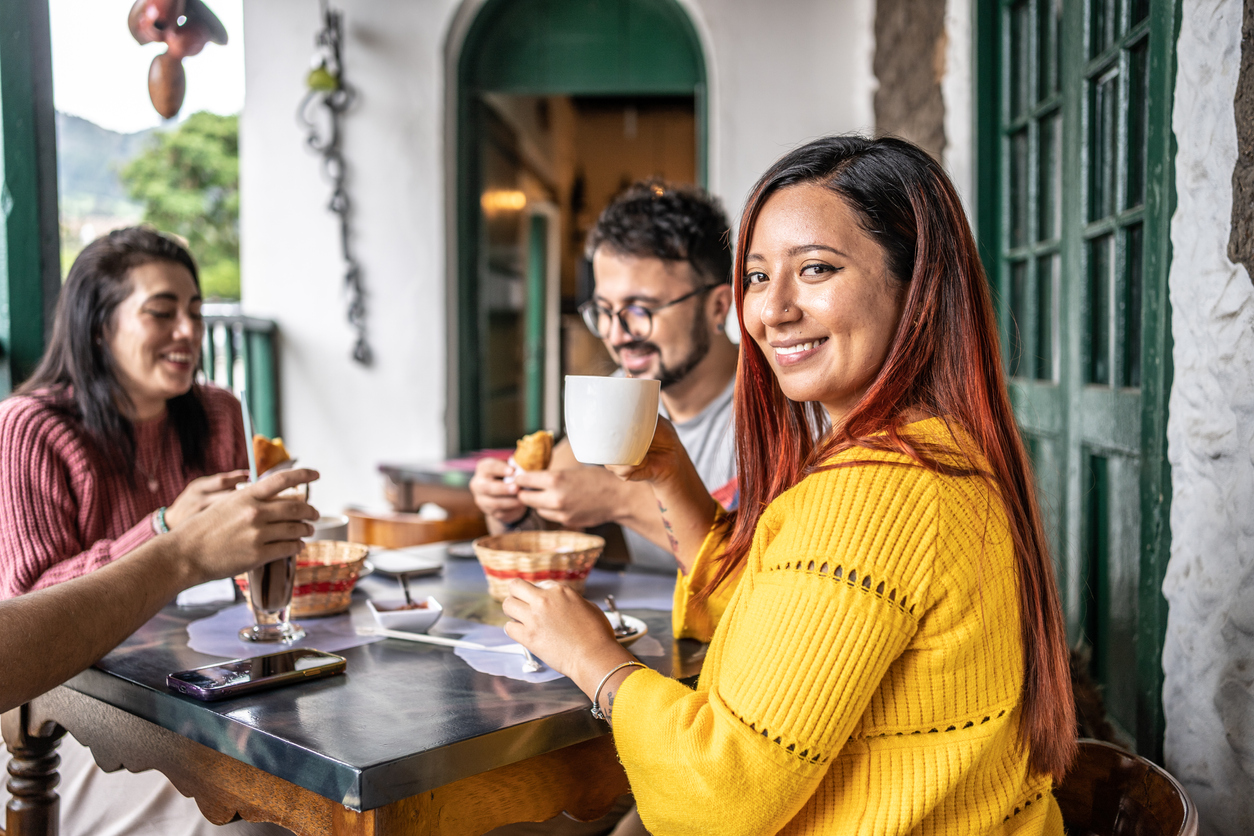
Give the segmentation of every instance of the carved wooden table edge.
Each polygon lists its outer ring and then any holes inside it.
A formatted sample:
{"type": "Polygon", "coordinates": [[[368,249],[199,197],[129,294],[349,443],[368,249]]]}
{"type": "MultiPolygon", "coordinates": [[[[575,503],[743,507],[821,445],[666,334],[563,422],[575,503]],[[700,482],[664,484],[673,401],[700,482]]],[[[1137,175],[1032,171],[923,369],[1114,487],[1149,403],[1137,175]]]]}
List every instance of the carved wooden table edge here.
{"type": "Polygon", "coordinates": [[[12,754],[7,836],[57,836],[59,803],[55,790],[59,760],[54,750],[66,730],[91,750],[97,764],[108,773],[124,768],[132,772],[159,770],[182,795],[193,798],[207,820],[220,825],[236,819],[276,823],[302,836],[364,836],[438,834],[475,836],[500,825],[521,821],[544,821],[564,811],[585,822],[602,817],[629,787],[609,734],[469,777],[374,810],[354,810],[122,710],[65,687],[59,687],[2,716],[4,737],[12,754]]]}

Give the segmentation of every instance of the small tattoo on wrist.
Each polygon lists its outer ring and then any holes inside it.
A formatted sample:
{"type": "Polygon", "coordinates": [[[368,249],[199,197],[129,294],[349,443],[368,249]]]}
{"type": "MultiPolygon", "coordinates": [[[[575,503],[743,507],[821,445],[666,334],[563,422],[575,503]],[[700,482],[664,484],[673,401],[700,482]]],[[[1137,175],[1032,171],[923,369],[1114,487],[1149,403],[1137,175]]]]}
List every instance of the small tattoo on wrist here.
{"type": "Polygon", "coordinates": [[[672,553],[677,556],[679,545],[672,526],[667,516],[668,509],[663,506],[662,502],[658,500],[658,507],[662,516],[662,520],[668,539],[670,548],[672,553]]]}

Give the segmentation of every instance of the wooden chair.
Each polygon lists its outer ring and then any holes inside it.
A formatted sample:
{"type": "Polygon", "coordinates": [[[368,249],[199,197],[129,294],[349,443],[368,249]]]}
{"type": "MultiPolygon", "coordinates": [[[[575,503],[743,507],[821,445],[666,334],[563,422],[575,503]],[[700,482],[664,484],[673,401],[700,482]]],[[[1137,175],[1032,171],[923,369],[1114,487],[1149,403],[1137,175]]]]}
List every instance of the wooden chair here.
{"type": "Polygon", "coordinates": [[[1198,829],[1196,808],[1181,784],[1166,771],[1150,761],[1107,743],[1095,740],[1081,740],[1077,759],[1060,786],[1054,790],[1069,836],[1196,836],[1198,829]]]}

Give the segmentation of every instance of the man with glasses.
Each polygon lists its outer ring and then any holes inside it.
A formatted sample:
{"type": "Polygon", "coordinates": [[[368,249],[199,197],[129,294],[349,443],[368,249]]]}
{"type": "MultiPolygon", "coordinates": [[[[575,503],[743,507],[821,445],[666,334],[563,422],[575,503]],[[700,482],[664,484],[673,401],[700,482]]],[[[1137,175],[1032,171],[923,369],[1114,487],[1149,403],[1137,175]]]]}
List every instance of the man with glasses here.
{"type": "MultiPolygon", "coordinates": [[[[701,189],[648,181],[631,186],[604,210],[588,238],[586,252],[593,265],[594,293],[579,309],[587,326],[600,338],[621,369],[615,373],[661,381],[661,415],[671,420],[706,486],[726,506],[735,496],[735,444],[732,429],[732,400],[738,349],[725,334],[725,323],[732,306],[730,230],[720,202],[701,189]]],[[[645,484],[622,482],[603,468],[580,465],[564,441],[555,448],[550,470],[538,472],[514,471],[500,460],[482,459],[470,486],[493,531],[542,526],[546,521],[570,528],[585,528],[611,522],[622,525],[633,566],[672,573],[676,568],[652,490],[645,484]]]]}

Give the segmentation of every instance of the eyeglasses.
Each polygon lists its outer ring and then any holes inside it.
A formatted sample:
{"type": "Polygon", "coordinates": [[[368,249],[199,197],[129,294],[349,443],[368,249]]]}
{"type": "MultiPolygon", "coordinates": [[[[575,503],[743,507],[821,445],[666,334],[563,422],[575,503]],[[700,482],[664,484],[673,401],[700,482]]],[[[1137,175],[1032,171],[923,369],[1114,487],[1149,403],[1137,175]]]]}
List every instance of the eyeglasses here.
{"type": "Polygon", "coordinates": [[[594,300],[590,300],[579,306],[578,310],[590,331],[601,339],[608,339],[612,328],[612,320],[616,317],[623,331],[634,340],[639,341],[647,339],[651,334],[653,326],[653,315],[660,311],[671,307],[712,289],[718,285],[706,285],[668,302],[651,308],[640,305],[627,305],[616,313],[600,305],[594,300]]]}

